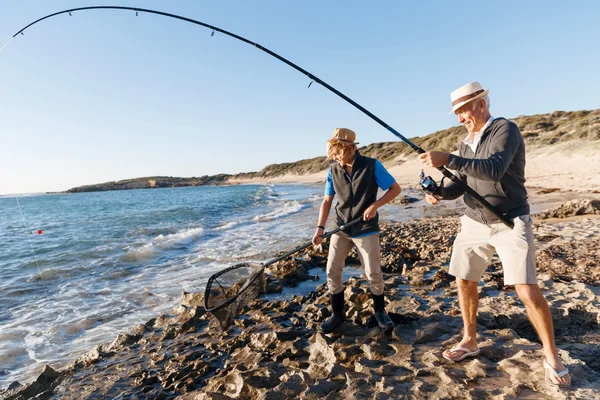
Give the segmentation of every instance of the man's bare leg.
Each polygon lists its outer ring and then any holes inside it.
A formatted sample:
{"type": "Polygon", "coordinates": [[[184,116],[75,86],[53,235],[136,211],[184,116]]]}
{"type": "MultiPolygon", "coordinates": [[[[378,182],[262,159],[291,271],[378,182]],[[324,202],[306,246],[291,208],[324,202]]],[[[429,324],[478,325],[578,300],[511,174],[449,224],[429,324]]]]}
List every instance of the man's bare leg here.
{"type": "MultiPolygon", "coordinates": [[[[525,305],[528,316],[542,342],[544,354],[548,363],[557,371],[562,371],[565,367],[559,357],[557,348],[555,343],[552,316],[547,302],[538,286],[534,284],[520,284],[515,286],[517,293],[525,305]]],[[[553,382],[557,384],[568,384],[572,381],[569,374],[559,378],[551,374],[547,374],[548,378],[553,382]]]]}
{"type": "MultiPolygon", "coordinates": [[[[456,281],[458,292],[458,298],[464,326],[463,337],[458,346],[467,348],[471,351],[475,351],[477,348],[476,331],[476,324],[479,296],[477,288],[478,284],[479,283],[458,278],[457,278],[456,281]]],[[[466,352],[459,350],[452,352],[446,349],[445,353],[446,357],[453,358],[458,358],[466,352]]]]}

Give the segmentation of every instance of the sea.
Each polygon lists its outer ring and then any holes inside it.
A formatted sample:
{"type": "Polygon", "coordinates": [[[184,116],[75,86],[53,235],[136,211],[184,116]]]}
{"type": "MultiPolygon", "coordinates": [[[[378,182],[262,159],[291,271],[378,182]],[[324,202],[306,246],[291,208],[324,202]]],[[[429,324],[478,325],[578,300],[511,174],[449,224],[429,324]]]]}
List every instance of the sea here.
{"type": "MultiPolygon", "coordinates": [[[[210,275],[240,261],[269,261],[279,252],[291,249],[312,239],[323,194],[323,185],[290,184],[272,185],[268,184],[128,190],[69,194],[43,194],[0,196],[0,389],[17,380],[23,384],[34,380],[47,363],[57,370],[99,344],[112,342],[117,334],[169,311],[177,305],[183,292],[202,292],[210,275]]],[[[383,220],[401,221],[417,217],[423,208],[416,203],[409,209],[399,205],[387,205],[379,210],[383,220]]],[[[331,214],[326,228],[336,228],[331,214]]],[[[321,282],[311,282],[315,289],[321,282]]],[[[312,290],[303,283],[303,290],[312,290]]]]}

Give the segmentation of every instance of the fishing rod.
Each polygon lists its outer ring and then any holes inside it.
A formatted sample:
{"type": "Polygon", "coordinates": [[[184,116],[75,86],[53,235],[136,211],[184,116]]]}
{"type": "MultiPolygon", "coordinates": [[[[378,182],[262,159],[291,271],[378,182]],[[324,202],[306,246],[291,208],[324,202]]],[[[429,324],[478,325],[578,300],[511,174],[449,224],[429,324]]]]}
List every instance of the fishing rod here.
{"type": "MultiPolygon", "coordinates": [[[[212,30],[211,37],[216,31],[253,46],[263,51],[305,75],[312,81],[308,84],[309,89],[314,81],[343,99],[368,116],[401,140],[419,154],[425,153],[425,150],[415,144],[368,110],[347,96],[309,72],[274,52],[256,43],[236,34],[206,23],[182,16],[155,10],[134,7],[118,6],[89,6],[64,10],[47,15],[29,24],[17,32],[13,36],[0,50],[2,49],[19,34],[23,35],[24,31],[34,25],[42,21],[55,16],[67,13],[70,15],[76,11],[103,9],[126,10],[135,12],[137,17],[139,12],[142,12],[164,16],[184,21],[205,27],[212,30]]],[[[507,226],[512,229],[514,225],[512,221],[500,212],[480,195],[474,190],[443,166],[436,168],[447,178],[453,182],[462,190],[473,198],[485,208],[496,216],[507,226]]]]}

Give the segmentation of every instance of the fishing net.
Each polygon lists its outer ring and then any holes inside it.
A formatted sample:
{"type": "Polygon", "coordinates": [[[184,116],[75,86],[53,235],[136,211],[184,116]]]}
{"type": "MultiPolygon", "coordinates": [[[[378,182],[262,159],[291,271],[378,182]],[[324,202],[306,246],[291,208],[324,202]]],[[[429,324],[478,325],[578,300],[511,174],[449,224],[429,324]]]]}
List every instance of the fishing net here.
{"type": "Polygon", "coordinates": [[[228,268],[212,276],[207,283],[204,298],[205,309],[211,313],[218,321],[223,330],[227,330],[244,307],[245,307],[261,294],[266,293],[266,276],[264,272],[264,264],[252,262],[244,262],[228,268]]]}

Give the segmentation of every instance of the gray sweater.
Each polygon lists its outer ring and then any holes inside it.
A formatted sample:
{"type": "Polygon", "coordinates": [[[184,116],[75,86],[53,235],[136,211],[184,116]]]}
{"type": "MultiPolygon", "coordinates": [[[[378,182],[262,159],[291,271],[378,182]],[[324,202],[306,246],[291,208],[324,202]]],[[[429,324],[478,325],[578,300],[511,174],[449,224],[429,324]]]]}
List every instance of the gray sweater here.
{"type": "MultiPolygon", "coordinates": [[[[458,177],[483,197],[502,214],[511,219],[530,213],[525,185],[525,145],[524,140],[516,124],[503,118],[497,118],[486,128],[474,153],[471,148],[461,141],[459,145],[459,156],[451,154],[447,166],[450,170],[455,170],[458,177]]],[[[451,182],[440,193],[444,199],[455,199],[465,194],[464,200],[467,207],[466,215],[475,220],[487,225],[501,221],[469,195],[464,193],[455,183],[451,182]]]]}

